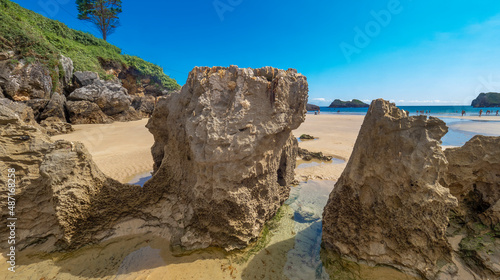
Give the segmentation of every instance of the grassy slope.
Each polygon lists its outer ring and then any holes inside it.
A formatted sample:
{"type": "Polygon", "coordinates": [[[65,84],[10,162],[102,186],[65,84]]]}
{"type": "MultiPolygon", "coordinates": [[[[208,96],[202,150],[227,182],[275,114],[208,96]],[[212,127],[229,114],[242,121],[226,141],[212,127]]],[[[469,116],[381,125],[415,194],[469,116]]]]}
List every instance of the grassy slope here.
{"type": "Polygon", "coordinates": [[[49,66],[55,89],[58,80],[57,73],[54,69],[60,68],[59,61],[59,55],[61,54],[72,59],[74,63],[75,71],[91,71],[99,73],[101,77],[107,78],[105,71],[101,66],[99,59],[118,61],[124,65],[136,68],[141,74],[152,77],[155,82],[168,90],[172,90],[180,88],[176,81],[164,74],[162,68],[134,56],[122,55],[120,49],[88,33],[71,29],[61,22],[49,19],[22,7],[8,0],[0,0],[0,50],[15,50],[20,57],[25,59],[28,63],[38,61],[49,66]]]}

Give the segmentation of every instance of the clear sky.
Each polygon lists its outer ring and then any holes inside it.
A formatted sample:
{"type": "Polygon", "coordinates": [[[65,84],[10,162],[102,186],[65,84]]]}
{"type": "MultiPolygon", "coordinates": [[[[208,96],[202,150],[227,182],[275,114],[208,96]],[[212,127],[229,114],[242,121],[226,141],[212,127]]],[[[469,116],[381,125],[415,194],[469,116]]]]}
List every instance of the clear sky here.
{"type": "MultiPolygon", "coordinates": [[[[479,92],[500,91],[500,2],[496,0],[460,1],[402,0],[361,0],[355,1],[301,0],[189,0],[177,1],[123,0],[123,12],[120,16],[121,26],[107,40],[122,49],[124,53],[135,55],[162,66],[167,74],[184,84],[188,73],[195,66],[227,66],[254,67],[271,66],[285,69],[294,68],[308,77],[310,91],[309,100],[312,104],[327,105],[335,98],[346,100],[355,98],[368,101],[377,98],[392,100],[399,105],[469,105],[479,92]]],[[[75,0],[13,0],[21,6],[63,22],[72,28],[90,32],[98,36],[97,30],[88,23],[76,19],[77,13],[75,0]]]]}

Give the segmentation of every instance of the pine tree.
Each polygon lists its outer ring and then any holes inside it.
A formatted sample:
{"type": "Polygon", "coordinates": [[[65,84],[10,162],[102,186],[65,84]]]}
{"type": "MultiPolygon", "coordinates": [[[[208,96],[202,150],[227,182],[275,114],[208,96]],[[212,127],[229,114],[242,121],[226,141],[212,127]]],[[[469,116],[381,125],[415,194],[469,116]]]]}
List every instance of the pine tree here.
{"type": "Polygon", "coordinates": [[[77,7],[79,12],[78,19],[88,21],[96,25],[101,33],[104,40],[106,41],[108,36],[113,33],[119,24],[119,19],[117,15],[122,12],[121,5],[122,0],[76,0],[77,7]]]}

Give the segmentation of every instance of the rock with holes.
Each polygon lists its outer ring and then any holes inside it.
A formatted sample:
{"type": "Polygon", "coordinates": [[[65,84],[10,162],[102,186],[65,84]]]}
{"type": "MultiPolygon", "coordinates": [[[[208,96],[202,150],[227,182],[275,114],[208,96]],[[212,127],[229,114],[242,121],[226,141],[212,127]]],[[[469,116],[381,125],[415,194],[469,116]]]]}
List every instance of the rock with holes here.
{"type": "Polygon", "coordinates": [[[458,199],[460,208],[460,214],[466,217],[466,221],[478,220],[480,217],[484,224],[491,226],[500,225],[500,217],[494,209],[496,204],[500,204],[500,137],[475,136],[462,147],[446,149],[445,153],[449,163],[448,171],[445,177],[445,181],[452,194],[458,199]]]}
{"type": "Polygon", "coordinates": [[[288,196],[297,154],[297,142],[292,133],[305,119],[308,85],[305,77],[292,69],[285,71],[269,67],[258,69],[240,68],[233,66],[227,68],[221,67],[196,67],[190,73],[187,81],[180,93],[173,93],[160,99],[147,126],[154,136],[155,142],[152,151],[154,162],[154,176],[144,187],[163,186],[163,209],[151,207],[150,213],[171,211],[172,244],[189,249],[196,249],[217,246],[229,250],[244,247],[257,238],[265,222],[272,218],[288,196]]]}
{"type": "Polygon", "coordinates": [[[4,61],[0,61],[0,85],[3,89],[3,95],[15,101],[27,101],[33,99],[50,99],[50,95],[53,87],[53,82],[48,68],[39,62],[29,63],[23,60],[14,63],[13,61],[6,60],[4,61]]]}
{"type": "Polygon", "coordinates": [[[440,139],[448,131],[445,123],[437,118],[422,116],[409,117],[407,113],[389,102],[379,99],[372,102],[362,126],[351,156],[347,165],[330,196],[323,214],[323,240],[326,247],[344,258],[373,265],[389,265],[433,280],[441,265],[450,261],[452,249],[445,236],[448,223],[449,210],[457,205],[457,200],[439,183],[447,169],[447,161],[440,145],[440,139]]]}

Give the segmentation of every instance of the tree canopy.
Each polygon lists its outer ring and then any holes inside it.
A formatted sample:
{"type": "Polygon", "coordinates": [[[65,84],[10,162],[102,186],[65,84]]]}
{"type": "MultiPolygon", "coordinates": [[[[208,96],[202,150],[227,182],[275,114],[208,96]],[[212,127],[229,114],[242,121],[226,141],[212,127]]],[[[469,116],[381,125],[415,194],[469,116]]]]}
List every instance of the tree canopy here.
{"type": "Polygon", "coordinates": [[[96,25],[101,33],[104,40],[106,41],[108,36],[114,32],[115,28],[117,28],[119,24],[118,14],[122,12],[121,5],[122,0],[76,0],[77,7],[79,12],[78,19],[88,21],[96,25]]]}

